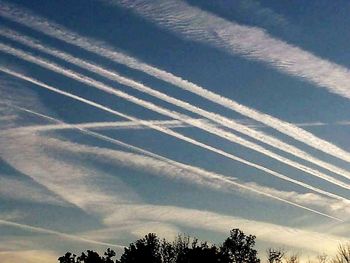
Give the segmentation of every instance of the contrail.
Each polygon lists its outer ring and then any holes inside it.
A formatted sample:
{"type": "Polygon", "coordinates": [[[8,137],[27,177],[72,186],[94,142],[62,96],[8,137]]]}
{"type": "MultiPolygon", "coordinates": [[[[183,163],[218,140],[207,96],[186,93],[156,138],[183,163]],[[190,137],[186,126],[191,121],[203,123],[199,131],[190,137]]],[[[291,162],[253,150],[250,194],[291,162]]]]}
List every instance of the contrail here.
{"type": "MultiPolygon", "coordinates": [[[[81,123],[74,125],[81,128],[85,128],[93,130],[106,129],[148,129],[149,127],[141,125],[138,123],[131,121],[117,121],[113,122],[99,122],[81,123]]],[[[72,126],[68,124],[54,124],[50,125],[48,124],[46,125],[36,125],[19,127],[15,128],[11,128],[0,131],[0,134],[4,133],[17,132],[25,132],[42,131],[59,130],[72,129],[72,126]]],[[[171,129],[175,128],[179,128],[192,127],[192,126],[177,120],[143,120],[156,125],[171,129]]],[[[204,121],[201,119],[194,119],[197,121],[204,121]]]]}
{"type": "MultiPolygon", "coordinates": [[[[350,189],[350,185],[324,174],[319,171],[306,166],[277,154],[263,147],[224,130],[209,124],[204,124],[200,122],[193,121],[186,115],[171,111],[144,100],[135,97],[90,78],[59,66],[56,64],[37,57],[35,57],[25,52],[0,43],[0,50],[41,66],[90,86],[122,98],[126,100],[156,112],[172,118],[177,119],[225,139],[266,155],[290,166],[346,189],[350,189]]],[[[201,147],[203,147],[209,150],[209,148],[217,153],[221,154],[225,153],[228,158],[231,158],[234,156],[235,160],[244,160],[229,153],[230,157],[228,157],[226,152],[210,146],[206,145],[177,133],[176,137],[201,147]]],[[[168,134],[174,131],[167,129],[166,132],[168,134]]],[[[160,126],[154,126],[159,130],[160,126]]],[[[188,105],[187,107],[192,107],[192,105],[188,105]]]]}
{"type": "Polygon", "coordinates": [[[184,1],[174,0],[157,0],[151,1],[137,0],[133,1],[119,0],[105,0],[104,2],[120,6],[129,9],[160,26],[184,38],[207,44],[233,54],[238,54],[246,58],[265,62],[284,73],[304,79],[335,94],[350,99],[350,73],[348,69],[335,63],[326,60],[300,48],[278,39],[271,36],[265,31],[257,27],[251,27],[242,25],[229,21],[210,13],[190,5],[184,1]]]}
{"type": "Polygon", "coordinates": [[[249,166],[265,172],[270,174],[276,177],[298,185],[308,189],[319,193],[339,200],[343,200],[347,201],[348,199],[312,186],[279,173],[269,169],[265,167],[251,162],[228,153],[205,144],[168,129],[164,128],[158,126],[125,114],[119,112],[102,105],[67,92],[58,89],[43,83],[39,81],[21,74],[5,68],[0,67],[0,71],[4,72],[8,74],[34,84],[38,86],[52,91],[65,96],[92,106],[110,113],[120,117],[128,119],[132,121],[137,122],[141,124],[174,137],[185,141],[208,150],[233,160],[240,162],[249,166]]]}
{"type": "Polygon", "coordinates": [[[203,98],[223,106],[275,129],[280,132],[289,136],[318,150],[348,162],[350,162],[350,156],[348,152],[333,144],[316,136],[311,133],[292,124],[245,106],[235,101],[222,96],[170,73],[145,63],[120,52],[116,51],[111,47],[99,41],[93,40],[89,38],[83,37],[59,25],[39,16],[32,14],[30,11],[18,8],[14,5],[2,1],[0,7],[0,15],[23,25],[39,31],[45,34],[81,48],[106,58],[134,69],[139,70],[154,77],[174,85],[180,88],[195,94],[203,98]]]}
{"type": "MultiPolygon", "coordinates": [[[[85,128],[93,130],[114,129],[149,129],[149,127],[141,125],[137,123],[130,121],[115,121],[113,122],[94,122],[82,123],[74,124],[78,127],[85,128]]],[[[44,125],[36,125],[19,127],[15,128],[11,128],[1,131],[0,133],[15,132],[21,131],[24,132],[41,131],[60,130],[69,129],[73,128],[69,125],[61,124],[53,124],[51,125],[48,124],[44,125]]],[[[153,124],[157,125],[171,129],[178,128],[183,128],[194,127],[178,120],[143,120],[153,124]]],[[[308,123],[302,124],[300,123],[296,125],[313,126],[323,126],[329,124],[321,123],[308,123]]],[[[234,120],[250,127],[257,127],[253,124],[247,124],[244,122],[240,122],[240,120],[234,120]]],[[[0,121],[5,120],[11,120],[16,117],[8,117],[1,118],[0,116],[0,121]]],[[[333,125],[350,125],[346,122],[340,122],[333,125]]],[[[194,118],[193,120],[199,122],[206,122],[206,120],[194,118]]],[[[267,127],[265,126],[258,126],[261,127],[267,127]]]]}
{"type": "Polygon", "coordinates": [[[123,249],[125,246],[102,242],[93,240],[78,236],[64,233],[40,227],[36,227],[25,224],[22,224],[6,220],[0,219],[0,225],[6,225],[8,226],[20,228],[29,231],[39,232],[40,233],[54,235],[68,239],[87,243],[100,245],[114,247],[123,249]]]}
{"type": "MultiPolygon", "coordinates": [[[[225,117],[221,115],[206,111],[200,108],[155,90],[145,85],[128,78],[122,76],[116,72],[91,63],[85,60],[77,58],[59,50],[43,46],[39,41],[33,39],[19,34],[15,31],[8,29],[0,29],[0,35],[4,36],[13,40],[57,57],[67,62],[71,63],[107,78],[118,82],[122,84],[160,99],[206,118],[220,125],[230,128],[269,145],[290,154],[292,154],[301,159],[308,161],[328,170],[348,179],[350,179],[350,173],[343,169],[318,159],[303,151],[274,137],[268,135],[264,133],[248,127],[234,120],[225,117]]],[[[192,121],[189,125],[193,125],[192,121]]]]}
{"type": "MultiPolygon", "coordinates": [[[[72,124],[68,124],[62,121],[47,115],[30,110],[19,106],[9,105],[10,106],[29,113],[49,120],[57,123],[61,125],[69,125],[72,129],[76,129],[83,133],[94,137],[126,148],[131,150],[164,162],[176,167],[180,168],[180,170],[189,171],[190,173],[197,174],[209,181],[209,182],[221,187],[233,186],[243,190],[249,191],[254,193],[260,195],[277,200],[302,209],[339,221],[343,222],[343,220],[338,218],[321,212],[288,200],[277,196],[268,192],[264,191],[264,187],[259,189],[259,186],[254,186],[247,184],[237,182],[234,177],[229,178],[229,177],[216,173],[208,171],[198,167],[189,165],[179,162],[173,160],[143,149],[123,142],[113,138],[83,128],[77,127],[77,125],[72,124]]],[[[349,202],[349,200],[342,197],[336,196],[331,194],[333,198],[347,202],[349,202]]],[[[195,179],[196,183],[202,184],[202,179],[195,179]]],[[[186,177],[187,181],[190,178],[186,177]]]]}

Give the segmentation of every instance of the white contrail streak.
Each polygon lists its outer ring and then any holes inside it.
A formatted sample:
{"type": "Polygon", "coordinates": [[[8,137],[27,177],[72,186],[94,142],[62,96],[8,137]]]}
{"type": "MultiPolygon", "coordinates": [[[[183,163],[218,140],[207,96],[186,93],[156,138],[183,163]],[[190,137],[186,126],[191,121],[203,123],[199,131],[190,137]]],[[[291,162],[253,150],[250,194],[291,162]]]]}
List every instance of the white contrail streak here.
{"type": "Polygon", "coordinates": [[[104,2],[115,4],[132,10],[160,26],[185,38],[211,45],[224,50],[229,53],[238,54],[251,59],[265,62],[282,72],[287,74],[305,79],[318,86],[325,88],[331,92],[350,99],[350,73],[348,69],[344,67],[321,58],[296,46],[291,45],[281,40],[272,37],[265,31],[257,27],[244,26],[224,19],[213,14],[190,5],[184,1],[176,0],[157,0],[151,1],[137,0],[133,1],[123,0],[105,0],[104,2]]]}
{"type": "MultiPolygon", "coordinates": [[[[9,105],[10,106],[37,116],[44,118],[62,125],[69,125],[73,129],[77,129],[83,133],[117,145],[156,159],[164,162],[185,171],[189,171],[191,174],[186,173],[185,179],[199,184],[203,184],[203,179],[206,179],[211,184],[215,184],[213,185],[226,188],[228,187],[232,187],[247,191],[283,202],[288,204],[326,217],[342,222],[344,221],[338,218],[311,208],[307,207],[265,191],[263,187],[259,187],[259,185],[255,185],[240,183],[236,181],[236,178],[232,177],[228,177],[223,175],[205,170],[201,168],[181,163],[135,146],[131,145],[110,137],[82,128],[76,126],[78,125],[64,123],[64,122],[55,118],[19,106],[9,105]],[[193,177],[193,174],[201,175],[200,179],[193,177]]],[[[342,197],[334,196],[331,197],[348,203],[350,201],[342,197]]]]}
{"type": "Polygon", "coordinates": [[[349,201],[345,198],[337,195],[320,189],[312,186],[279,173],[265,167],[248,161],[228,153],[192,139],[171,130],[164,128],[158,126],[125,114],[119,112],[94,102],[72,94],[58,89],[43,83],[39,81],[8,69],[0,67],[0,71],[4,72],[8,74],[34,84],[40,87],[44,88],[73,99],[84,103],[94,107],[105,111],[120,117],[122,117],[149,127],[156,130],[198,146],[233,160],[240,162],[249,166],[265,172],[279,178],[298,185],[308,189],[319,193],[335,199],[349,201]]]}
{"type": "MultiPolygon", "coordinates": [[[[162,100],[207,118],[214,122],[237,131],[285,152],[294,155],[299,158],[308,161],[348,179],[350,179],[350,173],[343,169],[318,159],[307,153],[274,137],[268,135],[260,131],[248,127],[234,120],[225,117],[221,115],[206,111],[200,108],[155,90],[147,86],[130,79],[122,76],[116,72],[88,62],[84,60],[74,57],[64,52],[52,48],[46,47],[36,40],[30,38],[19,34],[15,31],[7,29],[0,29],[0,35],[4,36],[13,40],[57,57],[67,62],[71,63],[88,70],[132,88],[148,94],[162,100]]],[[[193,125],[193,122],[187,124],[193,125]]],[[[255,151],[257,147],[254,146],[255,151]]]]}
{"type": "MultiPolygon", "coordinates": [[[[84,128],[95,130],[112,129],[149,129],[149,127],[141,125],[137,123],[130,121],[115,121],[111,122],[96,122],[80,123],[74,124],[79,127],[84,128]]],[[[71,125],[62,125],[54,124],[52,125],[38,125],[26,126],[14,128],[7,129],[0,132],[21,131],[25,132],[26,130],[31,131],[43,131],[58,130],[71,129],[71,125]]],[[[153,124],[172,129],[177,128],[183,128],[194,127],[178,120],[143,120],[153,124]]],[[[334,124],[318,123],[299,123],[296,125],[305,126],[319,126],[332,125],[334,124]]],[[[239,120],[234,120],[244,125],[250,127],[257,127],[253,124],[247,124],[246,122],[239,120]]],[[[346,122],[338,122],[333,125],[350,125],[350,123],[346,122]]],[[[206,120],[194,118],[193,120],[199,122],[206,122],[206,120]]],[[[5,117],[2,119],[0,116],[0,121],[9,119],[10,120],[16,117],[11,117],[9,118],[5,117]]],[[[259,127],[267,127],[263,126],[259,125],[259,127]]]]}
{"type": "MultiPolygon", "coordinates": [[[[131,121],[116,121],[114,122],[99,122],[79,123],[74,125],[80,128],[85,128],[93,130],[108,129],[149,129],[149,127],[141,125],[138,123],[131,121]]],[[[28,131],[29,132],[42,131],[61,130],[70,129],[73,127],[68,124],[54,124],[50,125],[48,124],[46,125],[36,125],[26,126],[14,128],[5,129],[0,132],[0,134],[4,133],[19,132],[24,132],[28,131]]],[[[165,127],[171,129],[176,128],[180,128],[193,127],[189,125],[177,120],[143,120],[158,126],[165,127]]],[[[204,121],[201,119],[194,119],[197,121],[204,121]]]]}
{"type": "Polygon", "coordinates": [[[93,240],[78,236],[64,233],[44,228],[31,226],[26,224],[22,224],[6,220],[0,219],[0,225],[5,225],[9,226],[23,229],[27,231],[36,232],[46,234],[54,235],[68,239],[72,240],[77,241],[93,244],[107,246],[119,248],[123,249],[125,246],[102,242],[93,240]]]}
{"type": "MultiPolygon", "coordinates": [[[[149,127],[141,125],[137,123],[130,121],[116,121],[112,122],[96,122],[80,123],[74,124],[78,127],[94,130],[113,129],[136,129],[134,130],[143,129],[149,129],[149,127]]],[[[24,132],[43,131],[60,130],[69,129],[73,128],[69,125],[61,124],[54,124],[50,125],[48,124],[46,125],[36,125],[19,127],[15,128],[11,128],[0,131],[0,133],[19,132],[24,132]]],[[[164,127],[171,129],[178,128],[183,128],[194,127],[178,120],[143,120],[148,122],[159,126],[164,127]]],[[[307,125],[311,126],[316,125],[314,126],[328,125],[323,123],[305,123],[305,126],[307,125]]],[[[255,125],[245,124],[245,122],[241,123],[250,127],[255,127],[255,125]]],[[[205,119],[193,119],[196,121],[200,121],[205,122],[205,119]]],[[[343,122],[338,125],[349,125],[347,122],[343,122]]],[[[239,122],[241,120],[235,120],[239,122]]],[[[297,124],[300,125],[304,125],[304,124],[297,124]]],[[[0,121],[2,120],[0,116],[0,121]]],[[[12,117],[8,119],[13,119],[12,117]]],[[[335,125],[339,124],[337,123],[335,125]]]]}
{"type": "Polygon", "coordinates": [[[273,128],[289,136],[318,150],[348,162],[350,162],[350,154],[346,151],[335,145],[314,135],[311,133],[292,124],[245,106],[237,102],[205,89],[197,85],[165,71],[145,63],[120,52],[116,51],[111,47],[104,44],[102,42],[83,37],[61,26],[46,19],[33,14],[27,10],[20,9],[11,4],[1,1],[0,10],[0,15],[23,25],[39,31],[43,33],[101,56],[134,69],[139,70],[166,82],[193,93],[199,96],[230,109],[273,128]]]}
{"type": "MultiPolygon", "coordinates": [[[[329,182],[346,189],[350,189],[350,185],[332,177],[322,173],[319,171],[306,166],[277,154],[259,145],[244,139],[240,137],[208,123],[204,124],[201,122],[194,121],[186,115],[165,109],[154,104],[135,97],[90,78],[79,74],[73,71],[64,68],[40,58],[32,56],[28,53],[22,51],[0,43],[0,50],[13,55],[30,62],[34,63],[58,73],[103,91],[109,93],[146,108],[169,117],[182,121],[189,124],[225,139],[266,155],[272,158],[309,174],[329,182]]],[[[224,152],[218,149],[201,143],[197,141],[181,135],[177,133],[176,137],[196,145],[207,149],[211,148],[211,150],[222,155],[224,152]]],[[[230,154],[230,158],[225,151],[225,156],[232,159],[233,157],[237,160],[243,160],[243,159],[230,154]]],[[[187,108],[193,108],[194,111],[198,109],[189,104],[185,103],[187,108]]],[[[166,128],[166,133],[170,135],[174,132],[166,128]]],[[[176,99],[172,99],[171,101],[175,100],[175,103],[179,103],[176,99]]],[[[160,126],[154,126],[159,130],[160,126]]],[[[165,94],[165,100],[167,97],[165,94]]]]}

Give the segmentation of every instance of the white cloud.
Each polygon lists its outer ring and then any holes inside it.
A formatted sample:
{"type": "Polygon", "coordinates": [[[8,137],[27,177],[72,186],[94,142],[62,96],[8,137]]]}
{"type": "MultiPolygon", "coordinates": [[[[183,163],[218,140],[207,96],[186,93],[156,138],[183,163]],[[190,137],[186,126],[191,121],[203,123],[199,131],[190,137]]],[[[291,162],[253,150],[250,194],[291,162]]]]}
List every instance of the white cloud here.
{"type": "Polygon", "coordinates": [[[65,206],[70,205],[65,202],[59,197],[54,195],[48,191],[43,188],[38,186],[33,183],[31,183],[27,180],[12,178],[9,175],[5,176],[0,174],[0,197],[8,198],[14,200],[39,203],[53,204],[54,205],[65,206]]]}

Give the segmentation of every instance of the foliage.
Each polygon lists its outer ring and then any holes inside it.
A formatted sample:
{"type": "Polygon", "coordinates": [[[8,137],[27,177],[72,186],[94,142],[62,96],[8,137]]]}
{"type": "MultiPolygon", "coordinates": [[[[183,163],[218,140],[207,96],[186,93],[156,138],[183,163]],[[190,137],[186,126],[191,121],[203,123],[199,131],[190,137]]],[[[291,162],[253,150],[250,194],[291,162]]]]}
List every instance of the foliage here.
{"type": "Polygon", "coordinates": [[[338,248],[338,252],[337,255],[333,258],[331,262],[334,263],[350,263],[350,243],[342,245],[341,244],[338,248]]]}
{"type": "Polygon", "coordinates": [[[282,261],[285,255],[285,252],[281,249],[277,249],[269,248],[267,251],[267,257],[268,263],[282,263],[282,261]]]}
{"type": "Polygon", "coordinates": [[[260,259],[257,256],[257,251],[253,248],[255,245],[255,236],[251,235],[245,235],[241,230],[237,229],[230,230],[230,235],[224,242],[221,248],[222,253],[226,261],[224,262],[241,263],[260,263],[260,259]]]}
{"type": "MultiPolygon", "coordinates": [[[[112,260],[117,254],[112,250],[108,248],[102,257],[96,251],[88,250],[79,256],[68,252],[63,256],[58,259],[59,263],[207,263],[260,263],[258,256],[257,250],[254,249],[256,236],[251,235],[247,235],[238,229],[233,229],[221,245],[210,245],[206,242],[199,242],[198,239],[183,235],[179,235],[174,241],[170,242],[164,239],[160,240],[155,233],[151,233],[129,245],[125,249],[119,260],[112,260]]],[[[340,245],[337,253],[332,259],[324,254],[317,257],[315,261],[308,262],[327,263],[350,263],[350,243],[348,244],[340,245]]],[[[271,248],[266,251],[268,263],[300,263],[299,256],[295,254],[289,255],[282,249],[277,249],[271,248]]]]}
{"type": "Polygon", "coordinates": [[[112,258],[117,255],[114,251],[108,248],[106,252],[104,254],[105,257],[101,257],[97,252],[91,250],[87,250],[86,255],[83,251],[81,255],[82,256],[76,257],[76,255],[69,252],[68,252],[63,256],[59,258],[58,259],[59,263],[115,263],[113,262],[119,263],[118,259],[114,262],[112,258]]]}
{"type": "Polygon", "coordinates": [[[145,238],[137,240],[135,243],[131,243],[128,248],[125,248],[124,253],[121,257],[120,263],[134,263],[143,262],[162,263],[160,251],[161,246],[159,240],[155,234],[149,233],[151,234],[146,235],[145,238]]]}

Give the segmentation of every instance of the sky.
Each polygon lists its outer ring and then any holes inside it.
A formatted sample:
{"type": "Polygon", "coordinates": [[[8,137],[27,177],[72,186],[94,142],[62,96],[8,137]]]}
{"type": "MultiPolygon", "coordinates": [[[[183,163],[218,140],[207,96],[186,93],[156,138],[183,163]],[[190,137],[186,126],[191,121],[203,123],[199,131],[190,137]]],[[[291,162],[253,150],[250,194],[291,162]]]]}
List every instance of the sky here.
{"type": "Polygon", "coordinates": [[[151,0],[4,1],[0,1],[0,262],[54,262],[67,251],[78,253],[87,249],[102,251],[111,246],[120,255],[124,246],[150,232],[172,240],[180,232],[218,243],[228,236],[230,229],[237,228],[257,236],[257,247],[261,258],[268,247],[281,247],[306,257],[324,253],[334,254],[338,245],[350,239],[350,101],[349,1],[336,1],[216,0],[151,0]]]}

